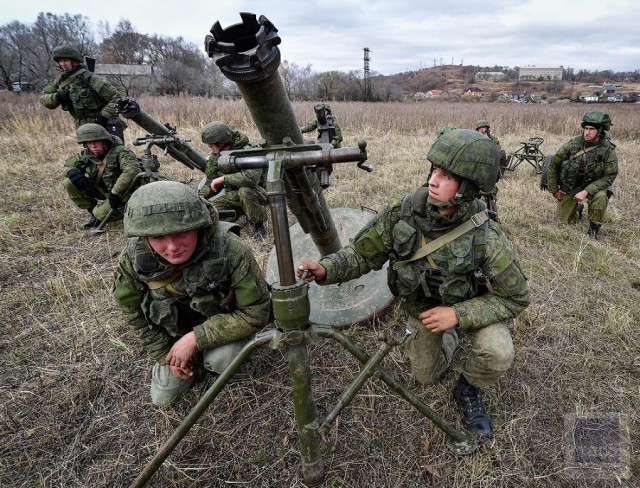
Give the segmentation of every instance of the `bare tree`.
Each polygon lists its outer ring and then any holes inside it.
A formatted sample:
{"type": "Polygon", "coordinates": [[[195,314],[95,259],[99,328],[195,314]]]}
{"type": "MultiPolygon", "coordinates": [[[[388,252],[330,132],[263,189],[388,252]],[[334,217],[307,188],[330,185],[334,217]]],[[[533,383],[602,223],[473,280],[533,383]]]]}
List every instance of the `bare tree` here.
{"type": "MultiPolygon", "coordinates": [[[[102,56],[102,62],[107,63],[134,64],[142,64],[145,60],[149,58],[149,52],[151,45],[149,36],[136,32],[130,21],[123,19],[118,22],[113,33],[104,38],[101,46],[102,56]]],[[[106,27],[108,33],[108,23],[106,27]]]]}

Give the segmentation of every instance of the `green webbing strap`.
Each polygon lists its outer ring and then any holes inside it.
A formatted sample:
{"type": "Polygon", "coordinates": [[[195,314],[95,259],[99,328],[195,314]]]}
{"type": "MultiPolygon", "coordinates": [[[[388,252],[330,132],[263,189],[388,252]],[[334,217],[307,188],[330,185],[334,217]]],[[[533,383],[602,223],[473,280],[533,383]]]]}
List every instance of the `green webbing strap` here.
{"type": "Polygon", "coordinates": [[[62,89],[73,82],[75,78],[77,78],[80,74],[85,72],[87,70],[83,69],[81,69],[71,75],[65,80],[59,84],[59,89],[62,89]]]}
{"type": "Polygon", "coordinates": [[[598,146],[592,146],[585,149],[583,149],[578,152],[574,155],[574,158],[577,158],[581,156],[586,153],[591,151],[597,149],[598,146]]]}
{"type": "Polygon", "coordinates": [[[448,233],[443,235],[423,246],[419,249],[407,260],[395,262],[391,267],[396,270],[405,266],[411,262],[422,258],[432,253],[438,249],[451,242],[469,231],[482,225],[489,219],[488,215],[486,211],[481,211],[448,233]]]}

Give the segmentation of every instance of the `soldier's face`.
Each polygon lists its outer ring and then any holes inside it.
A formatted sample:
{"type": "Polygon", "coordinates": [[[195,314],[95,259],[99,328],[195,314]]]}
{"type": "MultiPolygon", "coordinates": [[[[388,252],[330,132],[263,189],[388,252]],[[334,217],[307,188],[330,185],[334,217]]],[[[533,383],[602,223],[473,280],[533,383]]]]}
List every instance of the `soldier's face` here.
{"type": "Polygon", "coordinates": [[[217,143],[209,143],[207,144],[213,153],[219,154],[222,151],[227,150],[231,148],[231,146],[225,144],[217,143]]]}
{"type": "Polygon", "coordinates": [[[483,133],[481,134],[486,134],[488,129],[487,127],[480,127],[479,129],[478,127],[478,132],[483,133]]]}
{"type": "Polygon", "coordinates": [[[586,142],[590,142],[595,140],[598,135],[598,129],[592,126],[586,125],[583,129],[583,137],[586,142]]]}
{"type": "Polygon", "coordinates": [[[87,148],[94,156],[98,156],[105,152],[106,146],[105,142],[101,140],[96,140],[98,141],[90,141],[85,143],[87,148]]]}
{"type": "Polygon", "coordinates": [[[455,196],[459,188],[459,182],[457,177],[450,173],[440,168],[435,167],[433,170],[428,183],[429,187],[429,196],[435,200],[441,202],[447,202],[455,196]]]}
{"type": "Polygon", "coordinates": [[[68,58],[58,58],[58,63],[61,69],[66,72],[70,72],[73,68],[79,64],[81,64],[76,60],[75,60],[68,58]]]}
{"type": "Polygon", "coordinates": [[[153,250],[170,263],[175,265],[184,263],[189,260],[195,251],[198,239],[198,230],[194,229],[186,232],[156,237],[147,237],[148,241],[153,250]]]}

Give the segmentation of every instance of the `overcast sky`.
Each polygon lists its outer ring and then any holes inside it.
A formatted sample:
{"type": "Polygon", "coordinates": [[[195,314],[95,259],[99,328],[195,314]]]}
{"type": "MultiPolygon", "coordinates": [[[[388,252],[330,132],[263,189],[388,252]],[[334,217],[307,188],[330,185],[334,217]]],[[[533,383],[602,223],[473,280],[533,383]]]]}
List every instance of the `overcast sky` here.
{"type": "Polygon", "coordinates": [[[640,69],[640,0],[512,0],[482,1],[440,0],[356,0],[289,2],[285,1],[247,0],[96,0],[90,1],[54,0],[5,0],[0,11],[0,24],[4,25],[14,20],[29,24],[34,23],[39,12],[82,14],[90,20],[97,35],[99,21],[108,22],[113,28],[121,18],[128,19],[139,33],[181,37],[200,46],[216,19],[225,28],[240,21],[239,12],[248,12],[265,16],[275,25],[282,40],[280,47],[283,59],[318,72],[331,70],[346,71],[363,69],[363,47],[371,48],[370,70],[386,75],[444,64],[557,67],[562,66],[577,69],[625,71],[640,69]]]}

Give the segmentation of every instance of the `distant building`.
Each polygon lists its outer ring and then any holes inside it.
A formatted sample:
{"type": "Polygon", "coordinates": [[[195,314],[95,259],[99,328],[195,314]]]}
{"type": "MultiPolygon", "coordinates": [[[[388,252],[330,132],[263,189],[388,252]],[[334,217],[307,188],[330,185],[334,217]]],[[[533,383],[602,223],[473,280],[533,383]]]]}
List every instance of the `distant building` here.
{"type": "Polygon", "coordinates": [[[519,79],[522,80],[563,80],[563,66],[555,68],[524,67],[519,68],[519,79]]]}
{"type": "Polygon", "coordinates": [[[96,64],[94,72],[108,80],[115,86],[121,88],[125,91],[125,95],[129,95],[131,92],[140,93],[153,90],[154,80],[152,66],[147,64],[136,64],[132,65],[128,64],[96,64]]]}
{"type": "Polygon", "coordinates": [[[462,96],[469,97],[479,97],[483,96],[483,91],[478,87],[473,86],[468,88],[463,92],[462,96]]]}
{"type": "Polygon", "coordinates": [[[505,73],[501,72],[479,72],[475,74],[474,79],[477,80],[489,80],[498,81],[502,80],[506,77],[505,73]]]}
{"type": "Polygon", "coordinates": [[[443,91],[441,90],[434,90],[436,89],[426,92],[425,96],[428,98],[434,97],[438,97],[443,95],[443,91]]]}

